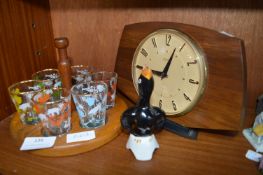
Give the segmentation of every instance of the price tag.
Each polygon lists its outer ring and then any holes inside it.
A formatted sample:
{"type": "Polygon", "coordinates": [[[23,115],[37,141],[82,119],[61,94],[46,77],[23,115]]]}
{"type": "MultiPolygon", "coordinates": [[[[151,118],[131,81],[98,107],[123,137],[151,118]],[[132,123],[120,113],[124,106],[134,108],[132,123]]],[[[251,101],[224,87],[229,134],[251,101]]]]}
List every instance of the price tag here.
{"type": "Polygon", "coordinates": [[[56,138],[57,137],[54,136],[50,137],[27,137],[25,138],[23,143],[21,147],[20,148],[21,151],[30,150],[40,149],[49,148],[53,146],[55,142],[56,138]]]}
{"type": "Polygon", "coordinates": [[[66,142],[68,143],[82,141],[86,141],[91,140],[96,138],[95,133],[95,131],[93,130],[91,131],[87,131],[70,134],[67,134],[67,140],[66,142]]]}

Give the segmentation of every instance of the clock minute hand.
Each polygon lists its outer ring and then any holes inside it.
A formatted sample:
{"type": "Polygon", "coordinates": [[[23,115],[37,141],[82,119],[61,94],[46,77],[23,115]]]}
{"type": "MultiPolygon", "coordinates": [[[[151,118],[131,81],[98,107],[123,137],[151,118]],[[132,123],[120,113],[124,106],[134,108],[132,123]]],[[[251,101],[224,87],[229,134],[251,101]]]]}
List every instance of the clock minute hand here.
{"type": "Polygon", "coordinates": [[[173,50],[173,52],[168,61],[164,68],[163,73],[162,71],[161,79],[165,78],[166,76],[167,78],[167,73],[168,71],[173,58],[176,48],[173,50]]]}
{"type": "MultiPolygon", "coordinates": [[[[152,73],[160,77],[162,76],[162,72],[160,71],[152,70],[152,73]]],[[[143,69],[143,66],[137,65],[136,64],[136,68],[141,69],[143,69]]]]}

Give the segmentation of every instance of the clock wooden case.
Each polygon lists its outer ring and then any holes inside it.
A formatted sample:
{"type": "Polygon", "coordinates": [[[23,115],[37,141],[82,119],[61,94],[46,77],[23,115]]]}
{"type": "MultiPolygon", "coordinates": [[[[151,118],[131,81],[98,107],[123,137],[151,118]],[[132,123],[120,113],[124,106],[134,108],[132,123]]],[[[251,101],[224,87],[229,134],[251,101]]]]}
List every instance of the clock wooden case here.
{"type": "MultiPolygon", "coordinates": [[[[137,102],[138,96],[136,90],[136,83],[134,83],[132,78],[136,79],[136,71],[140,70],[142,66],[149,66],[152,70],[153,68],[162,69],[161,64],[166,65],[159,61],[138,61],[145,57],[144,59],[159,60],[158,54],[151,54],[151,52],[155,53],[155,50],[147,51],[147,58],[143,50],[141,53],[142,47],[156,47],[156,41],[151,40],[153,38],[157,39],[158,45],[157,52],[161,50],[168,53],[159,57],[165,62],[169,61],[169,56],[174,57],[170,72],[177,68],[184,68],[184,63],[178,66],[174,66],[189,58],[179,52],[182,47],[186,49],[184,45],[184,40],[179,42],[180,38],[186,38],[186,45],[190,43],[190,46],[198,50],[197,60],[202,65],[200,69],[205,71],[197,78],[202,80],[202,89],[199,93],[197,100],[186,110],[171,112],[172,108],[168,108],[169,102],[163,104],[167,106],[161,106],[166,112],[169,119],[173,120],[180,124],[190,127],[197,128],[215,129],[224,130],[239,130],[242,126],[243,121],[246,114],[246,68],[244,46],[242,40],[216,31],[196,26],[178,23],[164,22],[145,22],[143,23],[138,23],[125,26],[121,38],[118,51],[115,69],[119,76],[118,83],[118,90],[133,102],[137,102]],[[174,39],[174,43],[166,45],[169,38],[166,37],[170,35],[174,39]],[[147,46],[150,42],[153,46],[147,46]],[[146,65],[140,65],[141,62],[146,65]]],[[[156,81],[160,81],[159,86],[165,81],[170,81],[165,86],[169,88],[174,89],[175,93],[186,95],[184,85],[182,89],[175,85],[183,82],[170,77],[178,75],[170,74],[168,80],[157,80],[158,76],[155,76],[156,81]]],[[[198,81],[188,77],[179,77],[187,83],[194,85],[198,81]]],[[[186,66],[191,61],[185,61],[186,66]]],[[[152,103],[157,107],[159,103],[152,103]]],[[[179,107],[181,102],[176,102],[179,107]]],[[[187,103],[188,99],[184,97],[187,103]]]]}

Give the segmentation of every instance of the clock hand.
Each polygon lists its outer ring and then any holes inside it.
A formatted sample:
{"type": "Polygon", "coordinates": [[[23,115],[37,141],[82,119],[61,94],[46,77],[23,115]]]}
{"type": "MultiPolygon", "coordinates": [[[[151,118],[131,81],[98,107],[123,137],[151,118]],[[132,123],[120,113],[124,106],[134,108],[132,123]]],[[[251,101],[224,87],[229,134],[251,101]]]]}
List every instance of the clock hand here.
{"type": "Polygon", "coordinates": [[[161,79],[165,78],[166,76],[167,78],[167,73],[168,71],[173,58],[175,50],[176,50],[176,47],[173,51],[173,52],[168,61],[164,68],[163,73],[162,71],[161,79]]]}
{"type": "MultiPolygon", "coordinates": [[[[152,70],[152,73],[160,77],[162,76],[162,72],[160,71],[152,70]]],[[[143,69],[143,66],[137,65],[136,64],[136,68],[141,69],[143,69]]]]}

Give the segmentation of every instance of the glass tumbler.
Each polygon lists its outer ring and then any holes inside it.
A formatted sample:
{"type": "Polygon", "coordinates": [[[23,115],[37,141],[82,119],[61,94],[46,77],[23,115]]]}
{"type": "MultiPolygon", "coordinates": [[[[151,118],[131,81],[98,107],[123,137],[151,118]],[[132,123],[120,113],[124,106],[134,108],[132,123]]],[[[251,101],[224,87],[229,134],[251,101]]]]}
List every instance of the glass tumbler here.
{"type": "Polygon", "coordinates": [[[117,73],[113,72],[102,71],[100,72],[99,72],[92,74],[92,81],[102,81],[106,83],[108,88],[107,101],[107,108],[109,108],[114,107],[115,103],[116,94],[117,80],[118,76],[117,73]]]}
{"type": "Polygon", "coordinates": [[[33,104],[31,99],[35,93],[39,92],[44,89],[44,85],[41,81],[33,80],[29,80],[25,81],[22,81],[9,86],[8,90],[11,98],[16,109],[23,124],[33,125],[38,123],[39,119],[37,115],[33,109],[33,104]]]}
{"type": "Polygon", "coordinates": [[[64,134],[69,132],[71,128],[71,95],[70,91],[64,88],[55,88],[51,89],[46,89],[42,91],[35,94],[32,99],[33,99],[34,106],[33,107],[41,121],[43,126],[42,133],[44,136],[55,135],[55,136],[64,134]]]}
{"type": "Polygon", "coordinates": [[[90,66],[78,65],[74,65],[76,66],[71,66],[72,76],[72,85],[79,84],[77,83],[82,83],[84,81],[90,81],[91,79],[91,74],[96,71],[94,67],[90,66]]]}
{"type": "Polygon", "coordinates": [[[103,82],[94,82],[90,81],[92,82],[87,82],[74,85],[71,90],[71,91],[73,98],[78,114],[80,121],[80,126],[84,128],[96,128],[105,125],[106,119],[106,113],[107,91],[107,85],[103,82]]]}
{"type": "Polygon", "coordinates": [[[62,87],[62,85],[60,75],[58,70],[56,69],[46,69],[39,71],[33,74],[32,75],[32,79],[37,80],[43,81],[43,82],[45,86],[45,88],[55,88],[62,87]]]}

